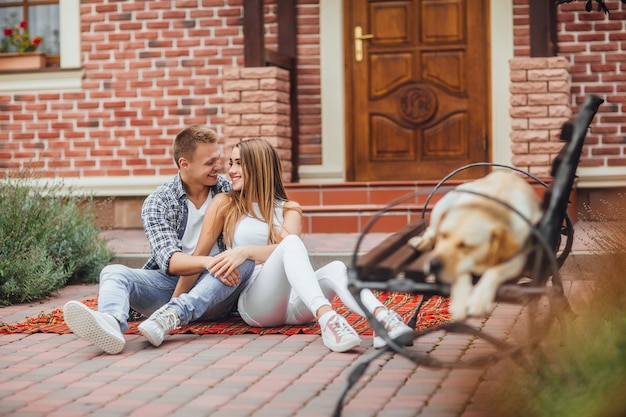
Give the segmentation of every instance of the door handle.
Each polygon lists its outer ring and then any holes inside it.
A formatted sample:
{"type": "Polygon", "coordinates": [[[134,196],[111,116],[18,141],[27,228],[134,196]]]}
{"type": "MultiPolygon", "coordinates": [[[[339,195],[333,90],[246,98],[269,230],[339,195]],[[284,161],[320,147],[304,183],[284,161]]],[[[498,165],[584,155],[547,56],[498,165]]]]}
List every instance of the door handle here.
{"type": "Polygon", "coordinates": [[[373,34],[363,34],[362,26],[356,26],[354,29],[354,37],[355,59],[357,62],[361,62],[363,59],[363,40],[371,39],[375,38],[373,34]]]}

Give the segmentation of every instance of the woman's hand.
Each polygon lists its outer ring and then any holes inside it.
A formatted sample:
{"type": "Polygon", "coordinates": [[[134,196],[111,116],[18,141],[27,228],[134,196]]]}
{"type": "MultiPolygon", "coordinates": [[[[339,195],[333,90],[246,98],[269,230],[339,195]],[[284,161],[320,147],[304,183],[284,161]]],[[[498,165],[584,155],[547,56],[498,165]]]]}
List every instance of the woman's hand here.
{"type": "Polygon", "coordinates": [[[240,275],[239,271],[236,267],[232,272],[227,274],[227,275],[222,277],[222,276],[215,275],[215,277],[225,284],[225,285],[234,287],[238,285],[240,281],[240,275]]]}
{"type": "Polygon", "coordinates": [[[237,267],[243,263],[247,258],[245,248],[236,248],[227,250],[213,257],[207,266],[207,270],[227,285],[236,286],[239,282],[240,277],[237,267]]]}

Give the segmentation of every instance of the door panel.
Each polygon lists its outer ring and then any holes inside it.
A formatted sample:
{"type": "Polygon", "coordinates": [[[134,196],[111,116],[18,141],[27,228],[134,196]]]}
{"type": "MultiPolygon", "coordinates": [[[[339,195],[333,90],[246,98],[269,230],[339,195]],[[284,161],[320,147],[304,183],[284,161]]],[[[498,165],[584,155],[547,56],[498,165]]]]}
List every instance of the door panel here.
{"type": "MultiPolygon", "coordinates": [[[[348,108],[347,113],[348,179],[360,181],[409,180],[437,180],[454,169],[471,162],[488,161],[487,143],[488,127],[488,72],[486,0],[469,0],[417,0],[395,1],[369,0],[345,0],[346,24],[348,29],[346,54],[348,108]],[[355,29],[358,25],[362,31],[362,59],[358,60],[355,29]]],[[[460,178],[481,176],[485,170],[464,171],[460,178]]]]}

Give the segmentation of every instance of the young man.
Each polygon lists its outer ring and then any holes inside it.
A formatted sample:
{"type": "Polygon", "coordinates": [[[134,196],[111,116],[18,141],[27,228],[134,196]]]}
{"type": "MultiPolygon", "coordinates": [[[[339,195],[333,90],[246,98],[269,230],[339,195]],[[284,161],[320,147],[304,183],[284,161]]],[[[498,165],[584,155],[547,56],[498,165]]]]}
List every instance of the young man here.
{"type": "Polygon", "coordinates": [[[130,308],[150,317],[140,325],[139,331],[155,346],[160,346],[166,333],[177,327],[198,319],[214,319],[227,315],[235,304],[241,290],[250,278],[255,263],[246,260],[231,276],[215,277],[206,271],[215,263],[213,256],[225,248],[221,239],[214,245],[209,256],[192,256],[199,237],[205,211],[215,193],[231,191],[231,183],[217,174],[222,168],[222,160],[216,132],[202,126],[190,126],[179,132],[174,141],[173,152],[179,172],[173,179],[157,188],[144,202],[141,213],[145,233],[151,248],[151,257],[142,269],[134,269],[121,265],[108,265],[101,271],[98,298],[98,312],[77,301],[70,301],[64,305],[64,317],[68,326],[77,336],[94,344],[107,353],[114,354],[121,352],[126,344],[123,334],[127,329],[130,308]],[[172,298],[179,275],[201,274],[195,286],[187,293],[172,298]]]}

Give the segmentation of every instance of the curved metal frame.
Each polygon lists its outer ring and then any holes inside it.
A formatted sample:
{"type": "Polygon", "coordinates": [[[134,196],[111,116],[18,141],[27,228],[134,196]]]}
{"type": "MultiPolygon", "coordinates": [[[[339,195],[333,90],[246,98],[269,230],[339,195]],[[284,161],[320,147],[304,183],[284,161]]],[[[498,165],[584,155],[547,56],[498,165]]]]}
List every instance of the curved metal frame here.
{"type": "MultiPolygon", "coordinates": [[[[416,196],[417,191],[400,197],[388,204],[367,222],[357,240],[353,254],[351,266],[348,270],[349,288],[376,333],[387,341],[387,345],[359,362],[351,371],[338,401],[334,416],[339,416],[344,399],[350,389],[363,374],[371,362],[386,352],[392,350],[419,365],[434,367],[449,368],[460,365],[458,360],[453,362],[443,361],[425,354],[410,352],[390,337],[383,325],[365,308],[360,297],[360,291],[364,288],[372,288],[372,282],[361,285],[356,268],[356,262],[361,244],[365,236],[382,215],[400,203],[416,196]]],[[[486,341],[496,347],[499,351],[486,353],[463,363],[467,366],[481,366],[498,361],[508,356],[524,365],[530,365],[521,352],[526,348],[535,348],[540,341],[541,335],[536,333],[522,346],[513,346],[476,329],[468,324],[460,322],[451,322],[434,328],[423,330],[414,334],[415,339],[432,332],[443,331],[468,334],[486,341]]],[[[485,194],[468,190],[453,189],[449,192],[461,192],[481,196],[502,205],[515,213],[527,223],[533,236],[539,244],[542,252],[547,258],[552,274],[554,288],[551,292],[556,291],[558,296],[563,296],[563,290],[559,272],[560,267],[571,250],[573,239],[573,224],[567,212],[565,216],[567,241],[563,250],[558,257],[549,243],[537,227],[530,222],[521,212],[506,202],[485,194]]],[[[459,168],[449,174],[440,181],[429,194],[423,207],[421,218],[425,219],[425,214],[432,196],[452,177],[462,171],[475,167],[484,166],[506,168],[522,173],[547,188],[547,184],[532,174],[511,166],[494,163],[474,163],[459,168]]],[[[551,294],[545,291],[534,291],[531,297],[536,298],[551,294]]],[[[550,296],[550,311],[553,311],[552,300],[550,296]]],[[[532,275],[539,276],[536,269],[532,275]]],[[[538,262],[534,267],[539,268],[538,262]]],[[[536,279],[531,277],[532,282],[536,279]]]]}
{"type": "MultiPolygon", "coordinates": [[[[552,294],[548,290],[555,290],[557,297],[549,297],[551,311],[555,300],[564,302],[558,312],[572,312],[564,295],[558,271],[571,249],[573,240],[573,224],[567,212],[567,203],[561,191],[572,189],[575,172],[581,153],[587,129],[604,100],[590,93],[586,98],[575,120],[564,124],[561,133],[561,138],[568,142],[552,164],[554,181],[552,189],[560,191],[543,198],[548,216],[544,214],[537,227],[531,228],[541,247],[548,256],[552,273],[552,287],[525,287],[525,291],[532,290],[530,302],[536,302],[540,296],[552,294]],[[561,236],[567,234],[567,240],[560,256],[556,256],[562,243],[561,236]],[[565,231],[563,227],[563,221],[560,213],[564,213],[565,223],[565,231]],[[556,224],[557,219],[561,224],[556,224]]],[[[419,364],[430,366],[457,366],[458,362],[451,364],[442,362],[423,354],[412,354],[390,338],[384,327],[363,305],[359,297],[361,288],[376,288],[370,282],[361,286],[356,267],[357,256],[363,239],[380,216],[399,203],[415,196],[418,193],[411,193],[393,201],[387,205],[368,221],[357,241],[353,255],[351,265],[348,269],[349,289],[363,310],[374,330],[388,341],[387,346],[359,362],[349,374],[347,383],[334,410],[333,416],[340,416],[344,399],[352,385],[360,378],[371,361],[391,349],[419,364]]],[[[509,356],[521,363],[526,360],[521,347],[515,347],[491,337],[464,323],[451,322],[442,326],[417,333],[416,338],[428,332],[439,330],[459,332],[482,338],[500,348],[500,356],[489,355],[490,361],[498,360],[502,357],[509,356]]],[[[507,165],[488,163],[477,163],[464,166],[445,177],[430,194],[423,209],[423,218],[432,194],[444,182],[457,173],[473,166],[497,166],[511,169],[525,174],[546,186],[543,182],[526,172],[507,165]]],[[[408,293],[411,289],[409,280],[403,279],[402,282],[408,293]]],[[[539,269],[542,259],[535,257],[535,267],[539,269]]],[[[548,276],[538,278],[545,284],[548,276]]],[[[378,290],[386,287],[378,286],[378,290]]],[[[392,278],[386,283],[397,278],[392,278]]]]}

